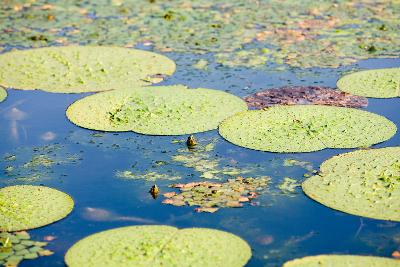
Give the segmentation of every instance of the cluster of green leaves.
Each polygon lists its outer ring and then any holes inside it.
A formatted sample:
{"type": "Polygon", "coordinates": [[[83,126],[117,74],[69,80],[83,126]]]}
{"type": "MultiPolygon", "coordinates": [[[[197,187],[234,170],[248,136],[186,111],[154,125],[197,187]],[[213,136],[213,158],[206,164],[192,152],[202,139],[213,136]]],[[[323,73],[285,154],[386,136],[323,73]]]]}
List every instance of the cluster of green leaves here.
{"type": "Polygon", "coordinates": [[[370,1],[319,1],[317,8],[314,1],[309,0],[300,2],[275,0],[271,1],[263,0],[255,2],[242,0],[232,2],[203,0],[189,3],[183,0],[173,1],[140,1],[136,0],[120,1],[99,0],[95,3],[76,0],[66,2],[61,0],[49,2],[42,0],[28,2],[24,1],[8,1],[0,7],[0,32],[0,46],[46,46],[56,44],[85,44],[131,46],[139,44],[152,45],[159,51],[191,52],[200,53],[214,52],[217,61],[228,66],[242,66],[251,67],[274,63],[300,67],[335,67],[371,57],[397,57],[400,38],[397,23],[400,4],[396,1],[386,1],[382,2],[370,1]]]}
{"type": "Polygon", "coordinates": [[[49,256],[53,254],[53,252],[44,248],[48,244],[47,242],[43,242],[31,240],[30,235],[26,232],[21,232],[10,233],[6,232],[0,232],[0,266],[6,266],[4,267],[13,266],[17,266],[21,261],[26,260],[35,259],[41,256],[49,256]]]}

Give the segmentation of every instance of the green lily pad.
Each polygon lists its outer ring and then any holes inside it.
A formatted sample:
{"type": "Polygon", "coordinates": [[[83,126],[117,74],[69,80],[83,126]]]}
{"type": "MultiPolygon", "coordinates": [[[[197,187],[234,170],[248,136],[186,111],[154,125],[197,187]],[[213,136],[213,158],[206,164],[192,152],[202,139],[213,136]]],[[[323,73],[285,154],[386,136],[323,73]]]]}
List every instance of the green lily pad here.
{"type": "Polygon", "coordinates": [[[155,135],[180,135],[206,131],[215,129],[222,120],[236,113],[247,109],[245,102],[236,96],[221,91],[208,89],[189,89],[181,84],[174,86],[169,86],[134,88],[105,92],[89,96],[75,102],[66,110],[67,117],[75,124],[84,128],[107,131],[132,131],[144,134],[155,135]]]}
{"type": "Polygon", "coordinates": [[[360,150],[339,155],[329,159],[322,164],[320,168],[320,174],[309,178],[302,185],[304,192],[311,198],[328,207],[348,213],[361,216],[385,220],[400,221],[400,147],[388,147],[388,148],[365,150],[360,150]]]}
{"type": "Polygon", "coordinates": [[[222,137],[235,144],[247,148],[264,151],[279,152],[308,152],[321,150],[327,148],[348,148],[365,147],[382,142],[389,139],[395,134],[397,129],[395,124],[382,116],[365,111],[349,108],[312,105],[298,105],[294,106],[277,106],[269,108],[266,110],[254,110],[239,113],[225,120],[220,124],[219,131],[222,137]]]}
{"type": "Polygon", "coordinates": [[[147,266],[228,266],[235,267],[244,266],[251,257],[251,250],[248,244],[243,240],[237,236],[226,232],[210,229],[202,228],[188,228],[180,230],[174,227],[166,226],[130,226],[109,230],[94,234],[79,241],[69,249],[65,257],[66,264],[70,267],[85,266],[89,267],[94,266],[147,266]]]}
{"type": "Polygon", "coordinates": [[[266,177],[250,178],[245,178],[239,177],[235,179],[228,179],[227,182],[222,183],[212,182],[193,182],[185,184],[174,184],[169,187],[178,188],[181,192],[178,194],[174,192],[170,192],[163,194],[166,199],[162,202],[165,204],[170,204],[176,206],[183,206],[187,205],[192,206],[198,206],[195,210],[198,212],[207,212],[214,213],[220,208],[232,208],[243,207],[243,203],[248,203],[253,199],[257,197],[259,193],[266,189],[270,181],[270,177],[264,176],[266,177]]]}
{"type": "Polygon", "coordinates": [[[49,256],[53,254],[53,252],[44,248],[48,243],[46,242],[39,242],[30,240],[30,234],[24,231],[22,232],[9,233],[7,232],[0,232],[0,266],[18,266],[19,263],[25,259],[34,259],[40,256],[49,256]]]}
{"type": "Polygon", "coordinates": [[[6,99],[7,95],[7,91],[5,89],[1,88],[0,89],[0,102],[4,101],[6,99]]]}
{"type": "Polygon", "coordinates": [[[337,81],[337,86],[340,90],[357,95],[375,98],[391,98],[400,97],[400,68],[389,68],[387,69],[379,69],[369,70],[357,72],[344,76],[337,81]]]}
{"type": "Polygon", "coordinates": [[[28,90],[40,89],[48,92],[65,93],[94,92],[125,88],[135,86],[142,86],[152,84],[154,75],[171,75],[175,70],[175,63],[166,57],[161,55],[146,51],[115,47],[87,46],[66,46],[64,47],[51,47],[36,49],[14,51],[0,55],[0,85],[17,89],[28,90]]]}
{"type": "Polygon", "coordinates": [[[53,223],[67,216],[73,209],[74,203],[71,197],[64,193],[51,188],[41,186],[19,185],[6,187],[0,189],[0,231],[16,231],[36,228],[53,223]]]}
{"type": "Polygon", "coordinates": [[[293,260],[285,263],[282,267],[307,267],[340,266],[363,266],[386,267],[396,267],[400,266],[400,262],[397,260],[388,258],[380,257],[367,256],[345,255],[320,255],[316,256],[310,256],[298,259],[293,260]]]}

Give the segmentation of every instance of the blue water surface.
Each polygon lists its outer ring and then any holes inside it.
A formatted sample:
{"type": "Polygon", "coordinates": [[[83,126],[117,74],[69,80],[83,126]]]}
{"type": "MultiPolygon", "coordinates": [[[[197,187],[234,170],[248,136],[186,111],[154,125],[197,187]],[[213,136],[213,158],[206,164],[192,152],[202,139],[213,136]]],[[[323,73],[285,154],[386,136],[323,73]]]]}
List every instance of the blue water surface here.
{"type": "MultiPolygon", "coordinates": [[[[45,171],[47,178],[34,182],[59,189],[71,195],[75,201],[75,209],[68,217],[51,225],[29,231],[35,241],[50,235],[58,237],[47,246],[56,253],[52,256],[23,261],[20,266],[65,266],[63,257],[68,248],[81,238],[100,231],[117,227],[150,223],[165,224],[180,227],[207,227],[229,231],[245,239],[252,246],[253,256],[247,266],[279,266],[284,262],[294,258],[318,254],[345,253],[391,257],[392,252],[400,247],[400,224],[354,216],[333,210],[313,201],[303,194],[300,188],[293,194],[280,194],[277,185],[287,176],[302,182],[306,169],[299,167],[282,166],[285,159],[293,159],[310,162],[317,171],[321,162],[334,155],[352,150],[329,149],[311,153],[281,154],[255,151],[235,146],[221,138],[216,130],[195,135],[201,144],[206,144],[210,140],[216,141],[215,158],[222,158],[226,162],[238,162],[242,164],[260,164],[260,174],[271,176],[270,190],[256,200],[256,205],[246,205],[242,208],[225,208],[215,213],[196,213],[193,207],[178,207],[162,204],[163,196],[154,199],[147,193],[153,182],[142,180],[126,180],[116,177],[116,171],[128,169],[145,172],[156,160],[164,160],[169,163],[162,167],[178,173],[183,178],[178,182],[186,182],[203,180],[196,171],[173,162],[169,159],[186,145],[172,140],[185,140],[186,136],[171,137],[157,136],[145,136],[130,132],[124,133],[103,133],[96,135],[94,131],[79,128],[66,119],[65,110],[72,102],[88,94],[56,94],[39,91],[8,90],[8,98],[0,106],[0,155],[15,154],[22,157],[32,155],[32,148],[58,144],[60,148],[53,153],[61,157],[74,154],[78,159],[72,163],[55,165],[45,171]],[[18,118],[12,116],[16,112],[24,114],[18,118]]],[[[177,73],[159,85],[184,84],[192,88],[203,87],[227,91],[241,97],[262,89],[290,85],[317,85],[334,87],[342,73],[352,69],[368,69],[400,66],[400,59],[373,59],[362,61],[355,65],[336,69],[318,69],[274,71],[241,68],[231,69],[212,63],[207,70],[198,70],[191,67],[197,60],[195,55],[166,54],[177,62],[177,73]]],[[[369,105],[366,110],[382,115],[400,125],[400,98],[387,99],[369,99],[369,105]]],[[[393,138],[373,147],[400,146],[400,133],[393,138]]],[[[1,186],[19,183],[4,170],[0,180],[1,186]]],[[[161,192],[172,191],[168,186],[172,181],[158,181],[161,192]]],[[[3,160],[0,164],[0,168],[5,169],[9,163],[3,160]]]]}

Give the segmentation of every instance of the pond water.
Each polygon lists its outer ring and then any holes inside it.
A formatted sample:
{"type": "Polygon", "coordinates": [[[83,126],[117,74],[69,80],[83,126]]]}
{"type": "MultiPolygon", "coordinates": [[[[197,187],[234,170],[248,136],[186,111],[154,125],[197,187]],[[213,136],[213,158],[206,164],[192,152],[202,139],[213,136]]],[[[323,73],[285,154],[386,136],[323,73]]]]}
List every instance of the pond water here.
{"type": "MultiPolygon", "coordinates": [[[[141,179],[131,180],[118,178],[116,172],[127,170],[145,174],[147,170],[162,171],[183,177],[177,182],[186,182],[203,180],[195,169],[172,160],[173,155],[188,154],[185,142],[185,136],[147,136],[134,133],[104,133],[82,129],[69,122],[65,116],[65,108],[85,94],[55,94],[38,91],[27,91],[9,90],[7,100],[1,104],[0,155],[16,155],[17,159],[14,163],[3,159],[0,164],[3,170],[1,186],[24,183],[44,185],[57,188],[71,195],[77,203],[74,211],[65,219],[51,225],[30,231],[34,240],[50,235],[58,237],[48,247],[56,253],[49,257],[42,257],[34,261],[24,261],[20,266],[64,266],[63,255],[74,242],[90,234],[103,230],[121,226],[151,223],[172,225],[179,227],[207,227],[228,231],[243,237],[253,248],[253,257],[247,266],[277,266],[287,260],[301,256],[329,253],[344,253],[388,256],[400,246],[400,224],[353,216],[327,208],[304,195],[298,186],[294,192],[284,192],[278,188],[286,176],[301,182],[311,169],[318,170],[320,163],[332,156],[349,150],[327,149],[319,152],[290,154],[261,152],[234,146],[221,138],[216,130],[195,135],[201,145],[212,143],[216,146],[208,155],[209,159],[218,160],[221,166],[230,165],[239,167],[250,166],[256,169],[251,175],[256,176],[268,175],[272,179],[267,191],[258,198],[254,206],[246,205],[242,208],[223,208],[215,213],[196,213],[192,207],[178,207],[162,204],[163,196],[153,199],[147,190],[155,183],[141,179]],[[40,166],[27,171],[22,165],[41,153],[49,155],[56,163],[49,167],[40,166]],[[285,166],[284,162],[289,159],[297,160],[303,166],[285,166]],[[16,121],[11,115],[17,111],[25,115],[16,121]],[[20,179],[36,173],[40,178],[20,179]],[[6,166],[15,166],[13,172],[5,172],[6,166]]],[[[177,74],[161,84],[173,84],[182,83],[194,88],[201,86],[223,90],[242,96],[264,88],[286,85],[311,85],[316,84],[334,87],[336,81],[344,69],[314,69],[299,73],[295,71],[271,72],[242,69],[231,70],[222,68],[211,72],[189,69],[179,57],[172,54],[171,58],[176,57],[178,64],[177,74]]],[[[400,125],[400,98],[384,100],[371,99],[366,110],[382,115],[400,125]]],[[[350,67],[369,68],[400,66],[400,59],[369,59],[350,67]]],[[[395,146],[400,144],[400,136],[398,132],[393,138],[373,147],[395,146]]],[[[173,191],[168,185],[177,181],[157,180],[161,193],[173,191]]]]}
{"type": "MultiPolygon", "coordinates": [[[[210,164],[217,162],[218,168],[234,167],[240,170],[250,169],[249,173],[239,174],[245,177],[271,176],[268,187],[252,204],[239,208],[222,208],[214,213],[198,213],[188,206],[179,207],[163,204],[163,193],[174,191],[169,184],[205,180],[196,168],[174,160],[175,155],[191,156],[194,152],[188,150],[185,143],[187,136],[146,136],[130,132],[122,133],[107,133],[88,130],[77,127],[67,120],[64,112],[71,103],[89,94],[57,94],[40,91],[23,91],[10,89],[6,100],[0,104],[0,153],[1,187],[16,184],[33,184],[54,187],[71,195],[75,202],[75,209],[67,218],[50,225],[29,231],[33,240],[42,240],[46,236],[55,236],[56,240],[50,241],[48,248],[56,253],[52,256],[23,261],[19,266],[65,266],[63,258],[68,248],[83,237],[104,230],[129,225],[162,224],[180,227],[205,227],[224,230],[235,234],[246,240],[252,248],[253,256],[246,266],[279,266],[287,260],[310,255],[339,253],[344,254],[370,255],[390,257],[393,251],[400,249],[400,223],[396,223],[359,217],[333,210],[310,199],[297,187],[292,191],[279,189],[286,176],[300,182],[324,161],[334,155],[350,151],[349,149],[328,149],[311,153],[273,153],[250,150],[233,145],[220,137],[217,130],[195,134],[200,146],[214,144],[213,149],[199,156],[209,159],[210,164]],[[156,182],[143,179],[123,179],[117,174],[124,171],[130,171],[144,177],[149,177],[148,172],[162,173],[182,178],[179,180],[160,179],[156,182]],[[35,165],[27,168],[26,164],[39,155],[46,155],[54,161],[50,166],[35,165]],[[147,192],[155,182],[160,188],[161,194],[155,199],[147,192]],[[8,155],[16,155],[16,161],[5,160],[8,155]]],[[[288,67],[284,69],[268,68],[226,67],[214,61],[211,53],[202,55],[186,53],[166,52],[162,53],[177,62],[177,71],[159,85],[184,84],[191,88],[201,87],[222,90],[241,97],[263,89],[291,85],[315,85],[335,87],[337,79],[344,73],[356,69],[374,69],[400,66],[400,58],[386,58],[362,60],[352,65],[336,68],[300,68],[288,67]],[[208,69],[197,69],[192,66],[201,59],[209,60],[208,69]]],[[[370,99],[366,110],[382,115],[400,126],[400,98],[386,99],[370,99]]],[[[399,131],[392,139],[372,147],[400,146],[400,135],[399,131]]],[[[225,181],[229,176],[222,174],[217,182],[225,181]]],[[[149,46],[137,45],[136,48],[152,50],[149,46]]],[[[4,45],[4,52],[16,46],[4,45]]]]}

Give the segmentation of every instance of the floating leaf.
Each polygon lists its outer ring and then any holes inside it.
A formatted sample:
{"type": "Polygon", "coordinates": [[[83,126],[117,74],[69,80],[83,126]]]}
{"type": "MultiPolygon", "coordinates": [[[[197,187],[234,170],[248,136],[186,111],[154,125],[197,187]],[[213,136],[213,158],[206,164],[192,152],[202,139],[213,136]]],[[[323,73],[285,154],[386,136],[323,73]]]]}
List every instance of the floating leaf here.
{"type": "Polygon", "coordinates": [[[320,168],[320,174],[307,179],[302,185],[304,192],[311,198],[331,208],[355,215],[385,220],[400,221],[400,147],[389,147],[380,149],[360,150],[339,155],[329,159],[322,164],[320,168]]]}
{"type": "Polygon", "coordinates": [[[332,88],[316,86],[286,86],[284,87],[267,89],[246,97],[244,99],[248,104],[249,107],[260,109],[276,105],[306,105],[310,104],[335,106],[356,108],[365,107],[368,105],[368,100],[364,97],[356,96],[333,89],[332,88]]]}
{"type": "Polygon", "coordinates": [[[0,87],[0,102],[4,101],[6,99],[7,95],[7,91],[4,89],[0,87]]]}
{"type": "Polygon", "coordinates": [[[173,61],[161,55],[145,51],[123,48],[114,47],[86,46],[69,46],[67,47],[52,47],[28,50],[18,50],[0,55],[0,85],[17,89],[29,90],[40,89],[46,91],[58,93],[69,93],[92,92],[104,91],[114,89],[121,89],[129,87],[148,85],[152,83],[147,77],[157,74],[164,74],[171,75],[175,70],[175,65],[173,61]]]}
{"type": "Polygon", "coordinates": [[[238,236],[222,231],[203,228],[188,228],[180,230],[174,227],[166,226],[131,226],[129,227],[118,228],[94,234],[79,241],[70,248],[65,257],[65,261],[68,267],[93,266],[184,266],[228,266],[237,267],[244,266],[251,257],[251,250],[248,244],[238,236]]]}
{"type": "Polygon", "coordinates": [[[323,266],[363,266],[386,267],[396,267],[400,266],[399,261],[393,259],[381,257],[364,256],[346,255],[320,255],[316,256],[311,256],[293,260],[285,263],[282,267],[300,267],[323,266]]]}
{"type": "Polygon", "coordinates": [[[170,204],[176,206],[182,206],[186,205],[193,206],[200,206],[195,210],[198,212],[216,212],[219,208],[230,207],[242,207],[244,203],[249,202],[258,195],[258,193],[266,189],[270,180],[270,177],[248,178],[239,177],[235,179],[228,179],[228,181],[224,183],[208,182],[193,182],[186,184],[177,184],[171,185],[171,187],[180,189],[180,194],[174,194],[173,192],[165,193],[163,197],[167,198],[162,202],[165,204],[170,204]]]}
{"type": "Polygon", "coordinates": [[[350,108],[310,105],[296,105],[294,106],[277,106],[269,108],[266,110],[256,110],[241,112],[225,120],[220,124],[219,129],[220,135],[230,142],[243,147],[264,151],[279,152],[308,152],[321,150],[327,148],[346,148],[365,147],[388,140],[395,134],[397,129],[395,124],[384,117],[365,111],[350,108]]]}
{"type": "Polygon", "coordinates": [[[0,189],[0,231],[16,231],[37,228],[54,222],[60,220],[68,215],[73,209],[74,203],[71,197],[64,193],[51,188],[40,186],[19,185],[15,186],[5,187],[0,189]]]}
{"type": "Polygon", "coordinates": [[[400,68],[389,68],[387,69],[376,69],[356,72],[348,75],[344,76],[337,81],[337,86],[340,90],[357,95],[376,98],[391,98],[400,97],[400,68]]]}
{"type": "Polygon", "coordinates": [[[36,258],[40,256],[49,256],[53,254],[53,252],[44,248],[48,244],[45,242],[39,242],[30,240],[30,235],[26,232],[18,232],[12,233],[4,232],[0,232],[0,266],[18,266],[19,263],[25,259],[32,259],[36,258]],[[6,247],[6,242],[9,244],[6,247]]]}
{"type": "Polygon", "coordinates": [[[206,131],[216,129],[222,120],[236,113],[247,109],[245,102],[236,96],[220,91],[208,89],[190,89],[181,85],[174,86],[161,86],[157,87],[133,88],[100,93],[86,97],[72,104],[67,111],[67,117],[74,123],[84,128],[107,131],[132,131],[144,134],[157,135],[180,135],[206,131]]]}

